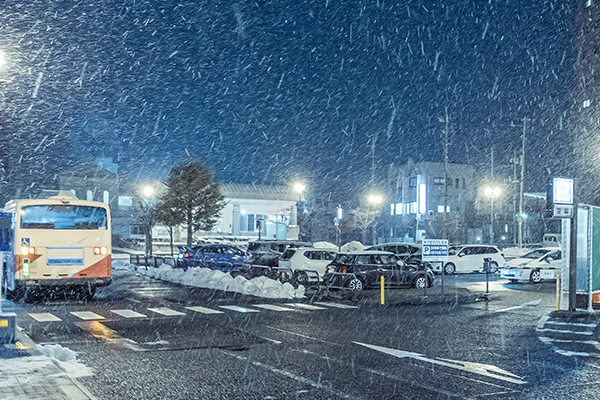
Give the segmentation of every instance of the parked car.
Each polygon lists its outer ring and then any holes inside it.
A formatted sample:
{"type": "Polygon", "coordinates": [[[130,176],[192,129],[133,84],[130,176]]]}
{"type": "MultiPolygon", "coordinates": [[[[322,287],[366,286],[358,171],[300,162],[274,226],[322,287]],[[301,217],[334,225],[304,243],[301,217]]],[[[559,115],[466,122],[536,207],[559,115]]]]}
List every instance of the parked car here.
{"type": "Polygon", "coordinates": [[[337,252],[331,249],[317,248],[289,248],[280,256],[278,266],[280,270],[288,270],[290,274],[290,279],[293,283],[307,285],[309,281],[316,282],[321,281],[326,271],[326,267],[335,259],[337,252]]]}
{"type": "Polygon", "coordinates": [[[225,272],[229,272],[243,267],[245,259],[245,252],[237,247],[221,244],[223,245],[210,245],[196,246],[191,248],[186,246],[179,246],[179,252],[177,262],[177,267],[183,268],[196,267],[203,267],[221,270],[225,272]]]}
{"type": "Polygon", "coordinates": [[[506,262],[500,272],[500,277],[507,279],[513,284],[520,280],[526,280],[532,283],[539,283],[544,279],[556,279],[556,276],[561,273],[562,261],[562,255],[561,251],[555,247],[545,247],[531,251],[520,257],[506,262]]]}
{"type": "Polygon", "coordinates": [[[401,259],[406,262],[410,264],[417,262],[421,263],[422,255],[422,244],[405,243],[399,242],[397,243],[386,243],[373,246],[369,248],[369,250],[384,251],[391,252],[397,255],[401,259]]]}
{"type": "Polygon", "coordinates": [[[422,266],[405,264],[397,255],[390,252],[366,250],[364,251],[338,254],[328,267],[324,280],[327,286],[337,288],[347,288],[354,291],[359,291],[371,287],[379,287],[381,276],[383,276],[385,284],[389,286],[422,288],[432,285],[435,278],[433,272],[428,268],[422,266]]]}
{"type": "Polygon", "coordinates": [[[444,264],[443,271],[447,274],[467,272],[483,272],[484,258],[491,258],[490,268],[490,272],[494,273],[498,271],[499,266],[504,265],[505,261],[504,256],[496,246],[482,245],[465,245],[461,246],[453,246],[448,249],[448,259],[444,264]]]}
{"type": "Polygon", "coordinates": [[[287,240],[264,240],[260,241],[253,241],[249,243],[247,252],[246,253],[246,261],[248,264],[265,266],[270,267],[277,267],[278,265],[279,257],[284,253],[286,249],[293,247],[297,248],[300,247],[312,247],[311,243],[287,240]]]}

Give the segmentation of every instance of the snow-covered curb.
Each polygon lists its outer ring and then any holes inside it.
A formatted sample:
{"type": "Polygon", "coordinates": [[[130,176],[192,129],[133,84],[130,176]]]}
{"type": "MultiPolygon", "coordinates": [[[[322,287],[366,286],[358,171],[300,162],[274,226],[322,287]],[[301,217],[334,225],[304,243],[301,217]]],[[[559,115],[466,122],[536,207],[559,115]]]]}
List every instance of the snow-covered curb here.
{"type": "Polygon", "coordinates": [[[66,375],[72,378],[76,378],[94,375],[93,371],[76,359],[77,353],[56,343],[55,345],[36,345],[36,349],[43,355],[38,355],[3,359],[0,363],[0,376],[18,375],[38,372],[55,369],[55,365],[66,375]]]}
{"type": "Polygon", "coordinates": [[[303,285],[295,288],[289,283],[283,283],[264,277],[257,277],[249,280],[241,276],[233,277],[229,274],[221,271],[204,268],[190,268],[185,271],[182,269],[175,269],[168,265],[164,264],[157,268],[139,269],[134,265],[115,259],[112,263],[112,268],[118,270],[126,270],[138,273],[158,279],[190,286],[210,289],[214,289],[273,299],[286,299],[303,298],[305,293],[305,289],[303,285]]]}

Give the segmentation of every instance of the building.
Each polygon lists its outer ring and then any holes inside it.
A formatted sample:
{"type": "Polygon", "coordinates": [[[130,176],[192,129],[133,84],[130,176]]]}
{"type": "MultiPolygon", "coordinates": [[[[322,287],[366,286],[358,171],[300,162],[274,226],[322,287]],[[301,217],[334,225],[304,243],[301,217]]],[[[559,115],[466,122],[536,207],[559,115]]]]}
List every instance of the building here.
{"type": "Polygon", "coordinates": [[[575,74],[576,83],[573,95],[573,105],[572,120],[575,134],[574,141],[574,151],[576,155],[579,179],[576,186],[581,198],[589,202],[595,202],[600,196],[600,165],[598,158],[600,151],[600,43],[598,39],[600,32],[600,0],[577,0],[576,33],[575,43],[576,47],[575,74]]]}
{"type": "Polygon", "coordinates": [[[464,224],[465,218],[474,205],[477,193],[477,186],[480,182],[475,180],[475,170],[471,165],[448,163],[446,173],[444,163],[426,162],[415,163],[410,159],[405,165],[398,167],[391,167],[388,176],[389,217],[387,221],[387,230],[384,241],[420,241],[424,238],[442,237],[444,229],[447,236],[455,241],[465,241],[464,224]],[[450,230],[450,221],[454,221],[450,230]]]}

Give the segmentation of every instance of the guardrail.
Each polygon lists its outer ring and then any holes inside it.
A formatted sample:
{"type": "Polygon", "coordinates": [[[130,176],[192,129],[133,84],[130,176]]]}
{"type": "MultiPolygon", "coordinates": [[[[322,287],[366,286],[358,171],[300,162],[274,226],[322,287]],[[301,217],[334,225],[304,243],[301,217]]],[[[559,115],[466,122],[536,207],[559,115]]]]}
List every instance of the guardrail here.
{"type": "Polygon", "coordinates": [[[135,254],[130,254],[130,263],[138,266],[147,267],[145,268],[152,267],[158,268],[161,264],[166,264],[172,267],[176,267],[176,258],[169,256],[150,256],[135,254]]]}

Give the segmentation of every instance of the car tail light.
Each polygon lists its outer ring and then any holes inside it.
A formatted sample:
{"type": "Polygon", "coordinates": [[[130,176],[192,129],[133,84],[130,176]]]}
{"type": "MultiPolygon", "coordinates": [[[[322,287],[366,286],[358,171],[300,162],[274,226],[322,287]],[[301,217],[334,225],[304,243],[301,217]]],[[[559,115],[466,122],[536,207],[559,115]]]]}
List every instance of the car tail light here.
{"type": "Polygon", "coordinates": [[[345,273],[346,271],[346,267],[344,266],[342,267],[340,267],[339,270],[340,273],[345,273]]]}
{"type": "Polygon", "coordinates": [[[34,255],[35,253],[35,247],[32,247],[24,246],[22,247],[21,248],[21,254],[25,256],[26,255],[34,255]]]}
{"type": "Polygon", "coordinates": [[[97,255],[106,255],[107,253],[107,247],[94,247],[94,254],[97,255]]]}

